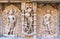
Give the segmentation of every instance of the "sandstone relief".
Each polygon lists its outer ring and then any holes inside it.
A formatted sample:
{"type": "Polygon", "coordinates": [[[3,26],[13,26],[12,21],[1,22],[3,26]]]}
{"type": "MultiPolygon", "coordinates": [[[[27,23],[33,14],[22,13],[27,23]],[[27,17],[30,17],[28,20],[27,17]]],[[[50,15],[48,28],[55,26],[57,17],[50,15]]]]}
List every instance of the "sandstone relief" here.
{"type": "Polygon", "coordinates": [[[57,21],[58,23],[57,19],[58,21],[57,16],[58,18],[58,14],[57,10],[50,5],[46,5],[41,9],[42,11],[40,18],[40,35],[43,37],[53,37],[57,36],[58,30],[58,26],[57,21]],[[43,9],[44,9],[44,10],[43,11],[43,9]]]}
{"type": "Polygon", "coordinates": [[[36,13],[34,13],[33,7],[31,3],[26,3],[26,5],[24,6],[26,6],[24,10],[23,9],[24,12],[22,14],[22,32],[26,38],[27,37],[34,36],[36,33],[36,29],[33,27],[36,27],[36,13]]]}
{"type": "Polygon", "coordinates": [[[22,37],[31,37],[35,36],[38,37],[36,36],[43,37],[56,37],[58,32],[58,23],[57,25],[58,21],[57,22],[58,18],[58,12],[56,8],[51,5],[47,4],[46,5],[42,4],[43,5],[39,4],[41,5],[37,4],[38,6],[37,7],[34,5],[30,3],[26,3],[24,4],[23,2],[24,6],[25,7],[22,7],[21,11],[15,6],[14,5],[10,5],[6,7],[5,8],[3,11],[2,16],[3,20],[2,18],[3,22],[2,21],[3,27],[2,25],[3,29],[2,27],[3,35],[14,35],[22,37]]]}
{"type": "Polygon", "coordinates": [[[3,12],[3,25],[4,29],[3,27],[4,32],[3,30],[5,36],[6,35],[18,35],[19,33],[19,36],[21,31],[19,30],[21,30],[21,26],[20,23],[21,25],[20,21],[19,17],[20,19],[20,13],[21,13],[19,9],[13,5],[11,5],[6,8],[5,9],[3,12]]]}

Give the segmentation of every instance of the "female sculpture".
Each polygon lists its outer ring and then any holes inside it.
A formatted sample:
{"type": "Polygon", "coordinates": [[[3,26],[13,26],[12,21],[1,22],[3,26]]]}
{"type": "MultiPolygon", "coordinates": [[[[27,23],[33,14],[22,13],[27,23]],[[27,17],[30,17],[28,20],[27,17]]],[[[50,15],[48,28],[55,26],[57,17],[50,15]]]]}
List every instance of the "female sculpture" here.
{"type": "Polygon", "coordinates": [[[8,13],[8,18],[7,16],[8,21],[8,25],[10,28],[8,34],[13,34],[14,27],[17,25],[15,25],[16,23],[16,18],[14,14],[14,9],[11,9],[8,13]]]}
{"type": "Polygon", "coordinates": [[[47,27],[47,33],[50,34],[52,33],[50,33],[51,29],[52,17],[50,13],[50,10],[47,10],[47,11],[43,18],[43,26],[46,27],[47,27]]]}
{"type": "Polygon", "coordinates": [[[31,6],[30,6],[26,8],[24,15],[24,30],[25,34],[29,34],[33,33],[33,26],[34,20],[33,22],[34,18],[33,20],[33,15],[31,6]]]}

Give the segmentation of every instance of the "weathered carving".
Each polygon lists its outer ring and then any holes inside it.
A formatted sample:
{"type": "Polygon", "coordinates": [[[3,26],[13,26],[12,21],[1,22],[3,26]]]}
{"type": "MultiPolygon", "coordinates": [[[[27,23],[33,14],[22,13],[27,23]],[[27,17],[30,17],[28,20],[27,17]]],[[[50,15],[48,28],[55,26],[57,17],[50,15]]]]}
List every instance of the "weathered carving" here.
{"type": "Polygon", "coordinates": [[[42,28],[44,25],[45,31],[44,29],[44,34],[49,35],[56,34],[56,31],[53,32],[53,28],[54,30],[53,25],[54,27],[53,23],[54,21],[53,20],[53,16],[51,15],[51,11],[49,10],[48,9],[45,15],[43,15],[43,19],[41,20],[43,20],[42,24],[43,22],[42,26],[43,24],[42,28]]]}
{"type": "Polygon", "coordinates": [[[20,35],[21,30],[20,32],[21,28],[20,21],[20,10],[16,7],[13,5],[11,5],[7,7],[3,12],[3,25],[4,29],[2,30],[4,30],[4,34],[9,35],[20,35]]]}
{"type": "Polygon", "coordinates": [[[40,11],[37,11],[37,17],[38,21],[37,19],[38,23],[37,21],[38,25],[37,23],[39,29],[37,29],[37,31],[39,30],[39,32],[37,32],[38,34],[39,35],[42,37],[53,37],[57,36],[58,30],[57,26],[58,28],[57,19],[58,21],[57,16],[58,18],[57,14],[57,10],[51,6],[49,5],[45,5],[44,7],[40,8],[37,9],[40,11]],[[40,21],[40,22],[39,23],[39,21],[40,21]]]}
{"type": "Polygon", "coordinates": [[[24,27],[24,31],[27,35],[33,33],[34,31],[34,15],[33,14],[35,13],[32,13],[32,10],[31,6],[29,7],[27,7],[24,14],[24,25],[23,23],[24,27]]]}
{"type": "Polygon", "coordinates": [[[7,25],[10,27],[8,34],[13,34],[14,27],[16,26],[16,16],[14,14],[14,9],[11,9],[8,13],[7,15],[8,23],[7,25]]]}
{"type": "Polygon", "coordinates": [[[50,34],[51,26],[52,21],[53,23],[52,16],[53,15],[51,15],[49,10],[48,9],[46,13],[43,17],[43,26],[47,28],[47,29],[46,33],[49,34],[50,34]]]}

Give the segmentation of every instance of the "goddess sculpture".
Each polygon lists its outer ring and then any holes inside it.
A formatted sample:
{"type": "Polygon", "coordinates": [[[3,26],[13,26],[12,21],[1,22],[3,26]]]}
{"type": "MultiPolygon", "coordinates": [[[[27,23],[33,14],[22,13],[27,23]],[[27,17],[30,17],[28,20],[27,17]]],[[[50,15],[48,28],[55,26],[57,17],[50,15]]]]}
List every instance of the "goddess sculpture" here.
{"type": "Polygon", "coordinates": [[[29,34],[33,33],[33,15],[31,6],[30,6],[26,8],[24,15],[24,30],[25,34],[29,34]]]}
{"type": "Polygon", "coordinates": [[[47,27],[47,33],[50,34],[51,26],[52,21],[52,17],[49,10],[47,10],[47,11],[43,18],[43,23],[44,27],[47,27]]]}
{"type": "Polygon", "coordinates": [[[16,23],[16,18],[14,14],[14,9],[11,9],[8,13],[8,18],[7,16],[8,21],[8,25],[9,29],[8,34],[13,34],[14,27],[17,25],[15,25],[16,23]]]}

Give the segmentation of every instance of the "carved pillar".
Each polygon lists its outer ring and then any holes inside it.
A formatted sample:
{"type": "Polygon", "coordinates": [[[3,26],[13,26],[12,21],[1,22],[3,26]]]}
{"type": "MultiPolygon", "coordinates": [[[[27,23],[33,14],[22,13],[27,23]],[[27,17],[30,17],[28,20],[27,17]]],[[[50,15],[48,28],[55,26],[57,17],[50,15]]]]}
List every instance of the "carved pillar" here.
{"type": "Polygon", "coordinates": [[[2,4],[0,4],[0,35],[4,34],[3,33],[2,26],[2,4]]]}
{"type": "Polygon", "coordinates": [[[58,8],[58,27],[59,31],[58,36],[60,36],[60,3],[57,8],[58,8]]]}
{"type": "Polygon", "coordinates": [[[36,15],[37,7],[37,3],[35,2],[34,1],[33,5],[34,17],[34,34],[35,32],[34,38],[36,38],[37,34],[36,36],[37,32],[36,29],[37,31],[36,25],[37,27],[36,22],[36,15]]]}
{"type": "MultiPolygon", "coordinates": [[[[23,26],[24,22],[24,14],[25,6],[25,2],[22,2],[21,5],[22,15],[21,15],[22,27],[22,35],[24,32],[23,33],[23,28],[24,24],[23,26]]],[[[21,36],[24,37],[24,35],[21,36]]]]}

